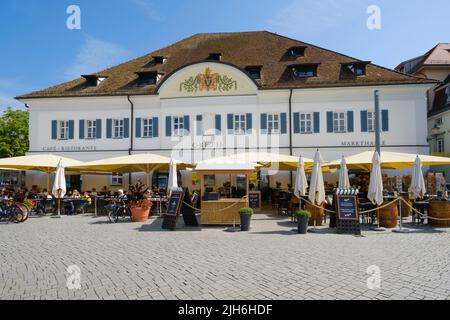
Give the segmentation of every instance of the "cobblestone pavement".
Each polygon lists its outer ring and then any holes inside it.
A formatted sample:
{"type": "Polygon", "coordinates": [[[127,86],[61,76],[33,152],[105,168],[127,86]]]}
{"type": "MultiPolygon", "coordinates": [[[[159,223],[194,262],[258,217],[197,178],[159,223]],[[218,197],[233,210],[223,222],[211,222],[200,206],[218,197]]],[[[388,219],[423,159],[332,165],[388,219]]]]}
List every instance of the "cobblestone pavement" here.
{"type": "Polygon", "coordinates": [[[265,215],[254,215],[250,233],[228,233],[222,228],[184,228],[182,222],[176,232],[161,231],[161,221],[153,219],[146,223],[133,223],[109,224],[106,217],[86,216],[56,218],[31,218],[23,224],[0,224],[0,299],[300,299],[450,299],[450,230],[425,227],[416,228],[409,234],[395,234],[389,231],[381,233],[366,230],[363,237],[335,234],[325,228],[319,234],[298,235],[291,231],[294,226],[289,220],[265,215]],[[68,276],[67,267],[75,264],[81,268],[81,290],[68,290],[66,284],[68,276]],[[366,283],[370,275],[365,272],[371,264],[381,268],[381,289],[369,290],[366,283]]]}

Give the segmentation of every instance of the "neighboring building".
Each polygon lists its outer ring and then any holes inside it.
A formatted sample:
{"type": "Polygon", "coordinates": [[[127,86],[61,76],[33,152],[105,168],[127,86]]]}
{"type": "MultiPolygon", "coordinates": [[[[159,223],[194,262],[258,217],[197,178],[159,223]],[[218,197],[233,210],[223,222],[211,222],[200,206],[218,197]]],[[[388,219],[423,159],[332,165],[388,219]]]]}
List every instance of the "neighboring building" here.
{"type": "MultiPolygon", "coordinates": [[[[400,64],[396,69],[401,72],[403,72],[429,79],[439,80],[441,82],[429,90],[428,95],[428,140],[430,145],[430,149],[433,155],[450,157],[450,43],[440,43],[424,55],[414,59],[409,60],[400,64]]],[[[445,172],[447,181],[450,181],[450,169],[447,165],[440,167],[433,167],[432,171],[440,171],[445,172]]]]}
{"type": "MultiPolygon", "coordinates": [[[[91,75],[84,75],[79,79],[18,97],[30,110],[30,153],[56,153],[84,161],[135,153],[151,152],[169,156],[175,154],[188,160],[195,161],[246,150],[273,149],[282,153],[312,157],[318,147],[327,161],[374,148],[374,90],[380,90],[382,112],[383,146],[385,150],[414,153],[428,153],[426,120],[427,114],[426,93],[436,82],[401,73],[306,43],[268,32],[252,32],[197,34],[139,58],[91,75]]],[[[126,186],[128,178],[120,176],[86,176],[70,178],[74,185],[82,181],[82,189],[100,188],[104,186],[126,186]]],[[[27,184],[45,185],[45,177],[36,173],[27,175],[27,184]]],[[[182,172],[183,185],[193,189],[190,172],[182,172]]],[[[281,181],[285,186],[289,178],[287,174],[279,174],[269,182],[281,181]]],[[[168,173],[156,172],[153,181],[164,183],[168,173]]],[[[132,180],[141,176],[133,173],[132,180]]]]}

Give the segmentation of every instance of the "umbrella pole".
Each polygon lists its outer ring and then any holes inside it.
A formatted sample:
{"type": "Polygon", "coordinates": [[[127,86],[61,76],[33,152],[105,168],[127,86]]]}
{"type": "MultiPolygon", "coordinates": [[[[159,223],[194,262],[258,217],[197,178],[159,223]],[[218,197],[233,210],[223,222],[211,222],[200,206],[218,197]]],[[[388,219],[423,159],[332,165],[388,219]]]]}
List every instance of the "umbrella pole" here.
{"type": "Polygon", "coordinates": [[[62,216],[61,215],[61,198],[62,190],[60,189],[59,188],[57,192],[58,194],[58,217],[62,216]]]}
{"type": "Polygon", "coordinates": [[[48,172],[47,175],[47,191],[50,192],[50,172],[48,172]]]}
{"type": "Polygon", "coordinates": [[[398,201],[399,211],[400,218],[399,229],[393,230],[393,232],[398,233],[407,233],[410,231],[407,229],[403,229],[402,226],[402,201],[398,201]]]}

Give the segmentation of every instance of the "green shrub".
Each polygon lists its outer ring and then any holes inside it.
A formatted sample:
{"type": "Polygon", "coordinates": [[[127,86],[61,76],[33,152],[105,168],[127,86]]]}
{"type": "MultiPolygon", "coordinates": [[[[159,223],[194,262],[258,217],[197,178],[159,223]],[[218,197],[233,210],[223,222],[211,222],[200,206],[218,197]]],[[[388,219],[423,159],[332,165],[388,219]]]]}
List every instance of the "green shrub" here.
{"type": "Polygon", "coordinates": [[[311,218],[311,213],[309,211],[303,210],[299,210],[295,212],[294,211],[294,216],[299,217],[311,218]]]}
{"type": "Polygon", "coordinates": [[[239,214],[250,216],[253,215],[254,212],[252,208],[242,208],[239,210],[239,214]]]}

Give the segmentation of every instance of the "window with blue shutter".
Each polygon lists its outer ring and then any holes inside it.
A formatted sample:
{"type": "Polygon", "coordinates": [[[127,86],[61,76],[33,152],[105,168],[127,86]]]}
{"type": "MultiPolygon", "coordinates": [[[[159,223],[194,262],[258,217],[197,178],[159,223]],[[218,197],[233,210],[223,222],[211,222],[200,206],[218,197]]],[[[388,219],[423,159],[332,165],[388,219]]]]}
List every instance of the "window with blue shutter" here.
{"type": "Polygon", "coordinates": [[[153,137],[155,138],[159,137],[159,121],[158,117],[153,117],[153,137]]]}
{"type": "Polygon", "coordinates": [[[280,118],[281,116],[281,134],[287,134],[287,114],[285,113],[281,113],[280,118]]]}
{"type": "Polygon", "coordinates": [[[347,114],[347,132],[354,132],[354,112],[352,111],[348,111],[347,114]]]}
{"type": "Polygon", "coordinates": [[[85,138],[85,120],[79,120],[79,139],[82,140],[85,138]]]}
{"type": "Polygon", "coordinates": [[[112,138],[112,119],[107,119],[107,138],[110,139],[112,138]]]}
{"type": "Polygon", "coordinates": [[[185,134],[188,135],[190,131],[190,119],[189,115],[185,115],[184,118],[184,126],[185,134]]]}
{"type": "Polygon", "coordinates": [[[97,139],[101,139],[102,137],[102,121],[101,119],[97,119],[96,122],[96,137],[97,139]]]}
{"type": "Polygon", "coordinates": [[[234,130],[234,115],[232,114],[227,114],[227,126],[228,134],[233,134],[234,130]]]}
{"type": "Polygon", "coordinates": [[[124,121],[124,138],[129,138],[130,134],[130,120],[129,118],[125,118],[124,121]]]}
{"type": "Polygon", "coordinates": [[[389,111],[387,110],[382,110],[382,131],[386,132],[389,131],[389,111]]]}
{"type": "Polygon", "coordinates": [[[251,133],[252,129],[252,115],[251,113],[247,113],[246,116],[246,129],[247,133],[251,133]]]}
{"type": "Polygon", "coordinates": [[[267,134],[267,115],[266,113],[262,113],[260,116],[261,124],[260,122],[261,134],[267,134]]]}
{"type": "Polygon", "coordinates": [[[313,115],[313,129],[314,133],[320,133],[320,113],[318,112],[314,112],[313,115]]]}
{"type": "Polygon", "coordinates": [[[196,131],[197,136],[199,136],[203,135],[203,116],[201,115],[197,115],[196,118],[196,131]]]}
{"type": "Polygon", "coordinates": [[[51,134],[52,140],[57,140],[57,120],[52,120],[51,125],[51,134]]]}
{"type": "Polygon", "coordinates": [[[220,114],[216,114],[215,117],[215,126],[216,134],[219,135],[220,135],[222,130],[221,127],[222,126],[221,121],[221,116],[220,114]]]}
{"type": "Polygon", "coordinates": [[[168,137],[172,136],[172,117],[170,116],[166,116],[166,125],[165,123],[166,129],[166,136],[168,137]]]}
{"type": "Polygon", "coordinates": [[[294,132],[295,134],[299,134],[300,132],[300,113],[296,112],[296,114],[295,112],[293,116],[294,118],[294,132]]]}
{"type": "Polygon", "coordinates": [[[135,123],[135,137],[138,138],[142,137],[142,133],[141,129],[142,123],[142,118],[136,118],[135,123]]]}
{"type": "Polygon", "coordinates": [[[361,112],[361,132],[368,132],[368,111],[364,110],[362,111],[361,112]]]}
{"type": "Polygon", "coordinates": [[[74,120],[69,120],[69,140],[73,140],[74,138],[74,120]]]}
{"type": "Polygon", "coordinates": [[[334,132],[333,121],[333,112],[327,112],[327,131],[328,133],[332,133],[334,132]]]}

